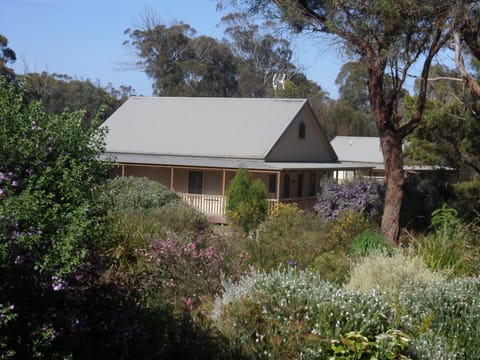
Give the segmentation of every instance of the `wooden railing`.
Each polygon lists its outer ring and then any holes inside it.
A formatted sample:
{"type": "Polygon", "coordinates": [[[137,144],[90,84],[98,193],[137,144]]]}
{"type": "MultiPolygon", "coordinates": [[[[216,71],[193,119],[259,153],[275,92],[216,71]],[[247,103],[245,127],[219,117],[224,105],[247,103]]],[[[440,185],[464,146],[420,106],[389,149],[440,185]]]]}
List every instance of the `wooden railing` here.
{"type": "MultiPolygon", "coordinates": [[[[211,195],[197,194],[179,193],[179,195],[184,202],[205,214],[213,221],[222,222],[226,221],[226,198],[221,195],[211,195]]],[[[282,200],[282,202],[291,203],[297,203],[302,208],[311,208],[317,199],[313,197],[311,198],[299,198],[282,200]]],[[[277,203],[277,199],[268,199],[268,213],[271,213],[277,203]]]]}

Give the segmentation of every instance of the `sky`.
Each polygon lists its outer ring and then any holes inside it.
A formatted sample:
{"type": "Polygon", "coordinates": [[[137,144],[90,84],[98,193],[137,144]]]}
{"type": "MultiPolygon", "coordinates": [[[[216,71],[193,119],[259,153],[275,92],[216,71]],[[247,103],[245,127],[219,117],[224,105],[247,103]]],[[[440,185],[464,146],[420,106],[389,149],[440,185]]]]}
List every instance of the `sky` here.
{"type": "MultiPolygon", "coordinates": [[[[65,74],[77,79],[99,82],[101,86],[106,86],[110,83],[118,89],[121,85],[132,86],[136,95],[152,96],[152,81],[141,71],[125,69],[125,64],[136,62],[132,50],[123,44],[129,37],[123,33],[126,28],[135,29],[141,25],[143,15],[148,11],[154,13],[162,23],[168,26],[177,21],[181,21],[196,29],[198,35],[206,35],[219,39],[223,38],[223,29],[220,25],[220,18],[233,10],[228,8],[219,13],[216,9],[217,0],[0,0],[2,15],[0,26],[0,33],[8,39],[8,46],[18,55],[13,67],[16,73],[43,72],[65,74]]],[[[338,90],[335,84],[335,79],[344,61],[332,44],[315,37],[298,39],[288,38],[292,43],[293,56],[295,65],[305,73],[310,80],[314,81],[333,98],[338,97],[338,90]]]]}

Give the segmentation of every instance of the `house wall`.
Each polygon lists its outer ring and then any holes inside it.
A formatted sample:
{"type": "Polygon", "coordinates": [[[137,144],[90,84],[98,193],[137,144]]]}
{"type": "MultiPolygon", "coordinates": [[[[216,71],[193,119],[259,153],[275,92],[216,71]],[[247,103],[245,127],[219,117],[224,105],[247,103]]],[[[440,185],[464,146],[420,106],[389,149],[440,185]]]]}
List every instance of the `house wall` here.
{"type": "Polygon", "coordinates": [[[291,162],[295,161],[300,162],[331,162],[336,161],[335,155],[332,151],[328,142],[321,130],[319,123],[309,111],[302,111],[295,118],[266,157],[267,161],[274,161],[291,162]],[[302,121],[305,126],[305,138],[299,138],[299,128],[302,121]]]}
{"type": "Polygon", "coordinates": [[[170,168],[160,167],[147,166],[125,165],[123,171],[124,171],[123,175],[126,176],[145,177],[151,180],[157,181],[161,183],[166,187],[170,187],[170,168]]]}

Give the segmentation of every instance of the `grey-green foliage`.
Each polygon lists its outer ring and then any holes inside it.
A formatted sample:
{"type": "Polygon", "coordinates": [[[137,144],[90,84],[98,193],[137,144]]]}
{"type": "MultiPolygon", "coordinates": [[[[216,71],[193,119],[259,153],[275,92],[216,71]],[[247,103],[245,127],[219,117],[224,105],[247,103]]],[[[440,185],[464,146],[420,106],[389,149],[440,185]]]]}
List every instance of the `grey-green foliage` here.
{"type": "Polygon", "coordinates": [[[142,211],[151,209],[160,208],[170,203],[178,201],[179,197],[176,193],[168,189],[159,182],[150,180],[146,178],[136,177],[118,177],[108,181],[105,188],[105,192],[102,199],[111,205],[111,209],[117,211],[131,211],[138,210],[142,211]]]}

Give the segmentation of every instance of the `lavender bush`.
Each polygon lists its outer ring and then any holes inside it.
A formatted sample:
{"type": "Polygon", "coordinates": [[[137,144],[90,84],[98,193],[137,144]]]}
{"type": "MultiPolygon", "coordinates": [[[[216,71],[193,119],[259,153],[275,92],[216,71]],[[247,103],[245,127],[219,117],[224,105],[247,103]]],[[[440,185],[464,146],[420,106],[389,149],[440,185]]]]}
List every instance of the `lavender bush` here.
{"type": "Polygon", "coordinates": [[[354,180],[340,184],[331,179],[325,179],[322,183],[322,190],[318,202],[314,205],[314,210],[323,216],[328,219],[334,219],[343,211],[351,210],[364,213],[369,220],[377,220],[381,215],[383,208],[384,190],[384,186],[375,180],[367,178],[356,178],[354,180]]]}

